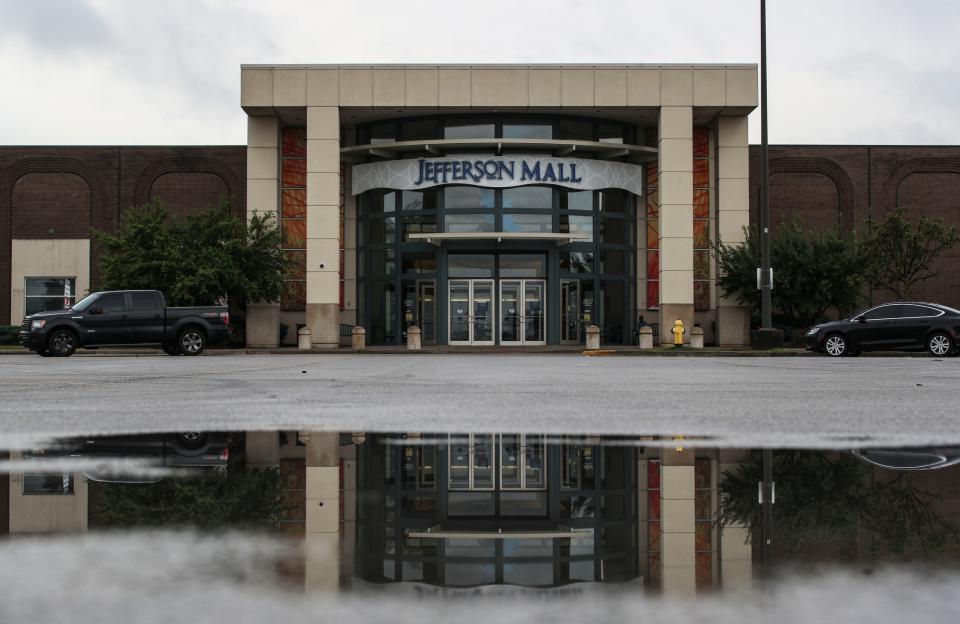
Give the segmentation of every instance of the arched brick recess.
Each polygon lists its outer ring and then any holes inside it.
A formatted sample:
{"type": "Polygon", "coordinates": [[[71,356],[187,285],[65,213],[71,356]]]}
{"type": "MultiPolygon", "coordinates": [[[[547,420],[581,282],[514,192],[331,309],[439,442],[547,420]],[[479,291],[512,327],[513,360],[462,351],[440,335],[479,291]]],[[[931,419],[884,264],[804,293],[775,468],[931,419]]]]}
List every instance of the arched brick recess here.
{"type": "Polygon", "coordinates": [[[217,160],[208,158],[171,158],[156,161],[147,167],[140,175],[137,181],[134,196],[137,205],[143,205],[151,199],[151,192],[158,179],[169,174],[210,174],[219,178],[223,183],[228,191],[228,197],[234,210],[237,211],[239,201],[243,196],[243,183],[227,164],[217,160]]]}
{"type": "MultiPolygon", "coordinates": [[[[844,231],[852,231],[855,226],[855,191],[853,182],[845,169],[833,160],[817,157],[782,157],[770,160],[769,167],[771,182],[771,212],[776,212],[782,203],[774,204],[775,197],[773,188],[777,176],[791,175],[799,178],[803,182],[793,187],[803,189],[804,193],[812,193],[807,197],[800,197],[788,201],[796,203],[802,218],[814,227],[823,228],[838,224],[844,231]],[[830,210],[824,212],[823,207],[826,201],[830,210]]],[[[782,210],[779,218],[773,218],[774,225],[787,219],[791,213],[784,214],[782,210]]],[[[754,188],[759,206],[760,184],[757,178],[754,188]]],[[[757,215],[753,215],[753,222],[758,223],[757,215]]],[[[783,188],[783,194],[789,194],[789,189],[783,188]]]]}
{"type": "Polygon", "coordinates": [[[209,173],[174,172],[164,174],[156,178],[149,192],[149,200],[158,198],[162,199],[168,207],[170,214],[181,216],[195,212],[199,209],[208,206],[217,204],[220,200],[230,198],[230,192],[224,180],[217,175],[209,173]]]}
{"type": "MultiPolygon", "coordinates": [[[[26,176],[33,174],[72,174],[82,179],[88,187],[91,199],[86,222],[95,227],[107,228],[112,221],[112,216],[107,218],[108,210],[105,187],[100,177],[92,167],[80,160],[61,157],[36,157],[17,160],[7,167],[4,178],[0,180],[0,238],[0,244],[4,245],[3,261],[0,267],[0,324],[9,324],[9,315],[11,286],[10,281],[10,263],[13,217],[13,198],[17,182],[26,176]],[[103,218],[98,218],[97,210],[104,211],[103,218]]],[[[91,265],[91,285],[96,284],[98,280],[98,271],[96,265],[91,265]]],[[[91,242],[91,254],[96,255],[96,241],[91,242]]]]}
{"type": "Polygon", "coordinates": [[[65,239],[90,238],[92,211],[92,194],[88,183],[76,173],[29,173],[19,178],[14,185],[11,194],[11,239],[37,239],[50,238],[65,239]]]}

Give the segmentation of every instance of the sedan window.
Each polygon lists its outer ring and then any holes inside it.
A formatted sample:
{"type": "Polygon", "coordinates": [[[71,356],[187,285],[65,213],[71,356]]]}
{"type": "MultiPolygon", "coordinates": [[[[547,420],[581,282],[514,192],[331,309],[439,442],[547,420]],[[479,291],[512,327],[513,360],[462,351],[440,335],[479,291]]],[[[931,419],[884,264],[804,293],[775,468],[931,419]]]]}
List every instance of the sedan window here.
{"type": "Polygon", "coordinates": [[[868,311],[863,314],[864,318],[871,320],[882,319],[897,318],[899,317],[898,310],[899,306],[889,305],[881,306],[868,311]]]}
{"type": "Polygon", "coordinates": [[[930,317],[939,316],[942,312],[926,306],[914,305],[905,305],[901,306],[897,306],[903,309],[901,316],[901,318],[930,317]]]}

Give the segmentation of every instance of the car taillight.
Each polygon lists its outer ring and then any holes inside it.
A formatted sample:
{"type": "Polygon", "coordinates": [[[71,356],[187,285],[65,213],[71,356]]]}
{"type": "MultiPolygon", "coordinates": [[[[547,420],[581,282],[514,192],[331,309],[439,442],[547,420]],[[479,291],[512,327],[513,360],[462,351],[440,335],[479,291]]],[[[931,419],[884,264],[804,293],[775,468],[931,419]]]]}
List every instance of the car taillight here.
{"type": "Polygon", "coordinates": [[[219,316],[221,320],[225,325],[229,325],[230,321],[229,312],[221,312],[220,311],[219,316]]]}
{"type": "Polygon", "coordinates": [[[229,459],[230,453],[229,448],[224,448],[220,454],[219,457],[220,460],[226,461],[229,459]]]}

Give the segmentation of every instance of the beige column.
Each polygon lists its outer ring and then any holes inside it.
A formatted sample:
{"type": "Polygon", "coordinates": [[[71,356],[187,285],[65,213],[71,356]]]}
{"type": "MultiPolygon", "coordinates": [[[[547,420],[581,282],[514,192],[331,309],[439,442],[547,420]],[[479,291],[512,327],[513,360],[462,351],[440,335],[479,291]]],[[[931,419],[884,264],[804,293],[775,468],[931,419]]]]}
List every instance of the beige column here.
{"type": "Polygon", "coordinates": [[[661,545],[662,589],[664,596],[693,597],[696,592],[695,526],[695,480],[694,453],[690,448],[680,451],[670,448],[663,448],[661,463],[661,545]]]}
{"type": "MultiPolygon", "coordinates": [[[[352,325],[358,324],[357,317],[357,303],[356,299],[357,287],[357,242],[356,238],[357,224],[356,197],[346,190],[344,197],[344,309],[341,313],[341,322],[352,325]]],[[[349,167],[344,167],[344,181],[345,189],[350,189],[352,184],[351,179],[351,171],[349,167]]]]}
{"type": "Polygon", "coordinates": [[[307,107],[307,208],[306,323],[311,332],[312,345],[316,348],[332,348],[339,345],[339,240],[340,150],[339,108],[334,106],[307,107]]]}
{"type": "MultiPolygon", "coordinates": [[[[741,243],[745,240],[743,228],[749,226],[749,158],[748,125],[747,116],[720,116],[718,123],[718,231],[720,243],[729,244],[741,243]]],[[[749,345],[750,308],[723,296],[721,291],[718,304],[718,345],[749,345]]]]}
{"type": "MultiPolygon", "coordinates": [[[[277,118],[272,116],[260,117],[248,116],[247,162],[247,216],[248,220],[254,213],[262,214],[266,213],[275,216],[279,228],[279,123],[277,118]]],[[[248,347],[277,347],[279,338],[279,302],[250,302],[247,307],[246,328],[246,342],[248,347]]]]}
{"type": "Polygon", "coordinates": [[[663,106],[660,110],[658,143],[660,241],[660,329],[662,341],[673,342],[671,331],[676,319],[682,320],[687,330],[685,341],[689,343],[689,335],[694,323],[693,288],[693,209],[692,106],[663,106]]]}
{"type": "Polygon", "coordinates": [[[246,466],[255,468],[276,467],[280,464],[279,449],[279,435],[277,431],[249,431],[244,434],[246,466]]]}
{"type": "MultiPolygon", "coordinates": [[[[727,524],[720,527],[720,550],[719,554],[720,568],[720,586],[725,591],[748,591],[753,588],[752,547],[746,525],[739,524],[727,524]]],[[[719,468],[719,480],[726,473],[735,473],[741,464],[750,460],[749,450],[722,450],[719,468]]],[[[721,499],[720,506],[724,505],[721,499]]]]}
{"type": "Polygon", "coordinates": [[[306,486],[305,541],[306,556],[305,571],[305,586],[306,590],[335,591],[339,590],[340,566],[340,484],[339,433],[329,433],[312,432],[306,442],[305,455],[306,486]]]}

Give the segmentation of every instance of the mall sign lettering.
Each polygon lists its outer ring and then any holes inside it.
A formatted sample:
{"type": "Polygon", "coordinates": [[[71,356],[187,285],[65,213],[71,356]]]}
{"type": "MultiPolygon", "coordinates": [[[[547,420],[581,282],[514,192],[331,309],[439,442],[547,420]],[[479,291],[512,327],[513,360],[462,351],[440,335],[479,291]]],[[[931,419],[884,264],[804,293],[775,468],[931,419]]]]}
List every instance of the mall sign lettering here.
{"type": "Polygon", "coordinates": [[[641,165],[609,161],[569,158],[557,158],[534,155],[512,155],[503,157],[475,156],[443,157],[439,158],[394,160],[355,165],[352,169],[352,193],[356,195],[374,189],[419,190],[442,185],[452,184],[499,188],[529,185],[555,185],[577,190],[590,190],[617,188],[641,195],[643,174],[641,165]]]}

